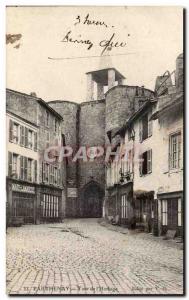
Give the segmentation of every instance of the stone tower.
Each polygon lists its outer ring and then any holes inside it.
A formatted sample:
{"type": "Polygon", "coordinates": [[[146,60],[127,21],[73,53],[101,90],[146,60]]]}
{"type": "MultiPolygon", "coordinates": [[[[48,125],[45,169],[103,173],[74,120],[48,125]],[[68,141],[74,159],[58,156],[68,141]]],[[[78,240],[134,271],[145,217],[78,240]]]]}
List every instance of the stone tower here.
{"type": "Polygon", "coordinates": [[[125,78],[125,77],[116,70],[113,66],[111,58],[108,51],[104,53],[104,55],[100,57],[99,68],[99,70],[94,71],[86,73],[87,75],[87,101],[100,100],[105,98],[104,95],[106,91],[117,85],[122,85],[125,78]],[[95,83],[97,88],[97,91],[96,100],[94,96],[95,87],[95,83]]]}

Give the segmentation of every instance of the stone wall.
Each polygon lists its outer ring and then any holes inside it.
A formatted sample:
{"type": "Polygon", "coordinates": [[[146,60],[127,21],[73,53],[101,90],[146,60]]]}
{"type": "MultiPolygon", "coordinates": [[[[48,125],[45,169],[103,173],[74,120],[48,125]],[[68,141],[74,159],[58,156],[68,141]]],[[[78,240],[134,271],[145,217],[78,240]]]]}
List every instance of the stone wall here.
{"type": "MultiPolygon", "coordinates": [[[[73,151],[73,156],[66,161],[67,183],[66,181],[67,188],[77,188],[78,184],[78,166],[77,162],[72,162],[72,158],[78,150],[79,144],[78,136],[79,124],[79,105],[73,102],[60,100],[54,100],[47,103],[54,109],[63,117],[63,121],[61,126],[61,130],[65,137],[65,145],[72,147],[73,151]]],[[[66,204],[66,216],[73,217],[77,216],[78,210],[78,204],[77,197],[69,197],[68,193],[66,204]]],[[[64,162],[65,164],[65,159],[64,162]]]]}
{"type": "MultiPolygon", "coordinates": [[[[104,100],[97,100],[99,101],[86,102],[81,104],[80,109],[79,135],[79,140],[80,146],[85,146],[89,147],[94,146],[104,146],[105,142],[105,104],[104,100]]],[[[101,158],[97,159],[93,162],[89,162],[87,163],[80,160],[79,163],[79,187],[81,188],[87,183],[92,179],[98,182],[104,186],[105,181],[104,164],[104,160],[102,156],[101,158]]]]}
{"type": "Polygon", "coordinates": [[[37,124],[37,108],[38,104],[36,100],[38,98],[28,95],[22,93],[7,89],[6,94],[6,109],[11,112],[24,119],[35,124],[37,124]]]}
{"type": "Polygon", "coordinates": [[[109,90],[106,94],[106,132],[110,131],[111,130],[122,126],[131,115],[131,114],[139,108],[139,101],[144,101],[150,97],[153,96],[153,92],[149,90],[142,87],[132,86],[118,85],[109,90]]]}

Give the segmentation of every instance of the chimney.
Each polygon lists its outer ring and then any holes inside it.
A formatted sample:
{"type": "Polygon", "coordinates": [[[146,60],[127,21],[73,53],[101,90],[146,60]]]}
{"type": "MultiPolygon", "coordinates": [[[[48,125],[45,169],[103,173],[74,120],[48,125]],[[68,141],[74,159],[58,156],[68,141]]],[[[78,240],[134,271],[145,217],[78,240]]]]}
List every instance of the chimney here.
{"type": "Polygon", "coordinates": [[[33,97],[37,97],[37,94],[35,92],[31,92],[30,95],[33,97]]]}
{"type": "Polygon", "coordinates": [[[175,79],[176,88],[180,90],[183,90],[183,54],[181,54],[177,57],[176,61],[176,64],[175,79]]]}

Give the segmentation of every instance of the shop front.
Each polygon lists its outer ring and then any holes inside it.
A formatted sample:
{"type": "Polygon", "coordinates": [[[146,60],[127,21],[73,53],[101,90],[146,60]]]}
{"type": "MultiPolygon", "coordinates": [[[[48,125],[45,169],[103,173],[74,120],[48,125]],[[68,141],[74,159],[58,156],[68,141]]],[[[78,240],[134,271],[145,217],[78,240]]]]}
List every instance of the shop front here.
{"type": "Polygon", "coordinates": [[[145,230],[143,231],[151,232],[153,231],[154,215],[154,192],[152,191],[148,192],[139,190],[134,192],[135,209],[136,225],[139,228],[145,230]]]}
{"type": "Polygon", "coordinates": [[[63,210],[62,193],[62,189],[60,189],[55,187],[45,186],[41,186],[40,189],[40,207],[39,211],[40,217],[40,223],[60,222],[62,221],[63,215],[63,210]]]}
{"type": "Polygon", "coordinates": [[[9,179],[7,182],[7,217],[9,218],[8,223],[9,225],[24,224],[35,224],[36,220],[36,216],[35,211],[37,195],[36,190],[36,185],[25,182],[24,182],[17,180],[9,179]]]}
{"type": "Polygon", "coordinates": [[[133,195],[133,186],[132,182],[130,182],[119,186],[119,206],[120,224],[123,225],[124,225],[130,228],[134,228],[135,226],[134,210],[133,195]]]}
{"type": "Polygon", "coordinates": [[[183,234],[183,193],[179,191],[178,192],[166,193],[158,194],[158,201],[160,201],[160,211],[159,211],[161,223],[160,224],[160,231],[162,235],[166,234],[168,230],[174,230],[177,236],[182,236],[183,234]]]}

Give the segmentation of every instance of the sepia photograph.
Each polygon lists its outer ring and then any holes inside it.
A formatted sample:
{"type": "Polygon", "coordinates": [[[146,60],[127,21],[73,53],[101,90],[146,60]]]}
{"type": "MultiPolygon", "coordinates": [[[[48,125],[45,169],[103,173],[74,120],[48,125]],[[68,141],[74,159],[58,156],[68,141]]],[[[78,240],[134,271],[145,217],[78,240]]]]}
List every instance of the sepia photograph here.
{"type": "Polygon", "coordinates": [[[184,43],[185,9],[179,6],[28,6],[6,6],[6,202],[6,257],[6,294],[35,296],[44,295],[107,295],[111,296],[144,295],[184,295],[185,213],[184,168],[184,129],[185,54],[184,43]]]}

